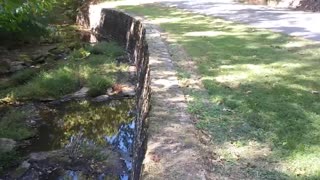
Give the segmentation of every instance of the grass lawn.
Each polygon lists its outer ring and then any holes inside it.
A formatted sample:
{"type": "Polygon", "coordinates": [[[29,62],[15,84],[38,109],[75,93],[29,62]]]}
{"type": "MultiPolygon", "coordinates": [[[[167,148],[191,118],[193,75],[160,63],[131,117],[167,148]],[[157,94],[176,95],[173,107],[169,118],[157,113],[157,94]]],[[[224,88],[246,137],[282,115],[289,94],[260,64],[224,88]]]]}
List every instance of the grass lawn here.
{"type": "MultiPolygon", "coordinates": [[[[258,179],[320,179],[320,173],[320,44],[264,30],[259,30],[243,25],[230,22],[215,18],[189,13],[175,9],[153,5],[144,6],[128,6],[120,8],[133,13],[144,16],[156,23],[165,31],[174,42],[172,46],[176,44],[183,47],[197,66],[198,73],[207,93],[203,93],[198,89],[189,88],[188,93],[193,99],[189,106],[189,110],[198,118],[197,127],[210,133],[213,139],[211,148],[225,162],[223,166],[215,166],[215,172],[226,175],[239,172],[239,177],[258,179]]],[[[190,72],[185,69],[178,68],[181,80],[190,78],[190,72]]],[[[182,62],[177,62],[178,66],[182,62]]]]}

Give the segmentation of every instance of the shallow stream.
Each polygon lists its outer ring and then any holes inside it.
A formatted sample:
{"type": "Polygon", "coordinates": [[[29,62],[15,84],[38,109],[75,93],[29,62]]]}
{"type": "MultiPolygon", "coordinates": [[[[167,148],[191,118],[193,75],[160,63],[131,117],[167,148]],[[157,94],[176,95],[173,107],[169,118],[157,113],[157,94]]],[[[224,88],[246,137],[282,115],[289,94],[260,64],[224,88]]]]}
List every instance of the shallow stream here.
{"type": "Polygon", "coordinates": [[[122,99],[98,103],[85,100],[65,102],[57,105],[43,104],[35,105],[39,115],[38,130],[37,136],[33,138],[19,151],[29,158],[27,161],[30,165],[22,177],[29,178],[33,178],[36,176],[40,179],[119,179],[124,180],[129,179],[130,173],[132,169],[132,159],[134,131],[135,128],[134,99],[122,99]]]}

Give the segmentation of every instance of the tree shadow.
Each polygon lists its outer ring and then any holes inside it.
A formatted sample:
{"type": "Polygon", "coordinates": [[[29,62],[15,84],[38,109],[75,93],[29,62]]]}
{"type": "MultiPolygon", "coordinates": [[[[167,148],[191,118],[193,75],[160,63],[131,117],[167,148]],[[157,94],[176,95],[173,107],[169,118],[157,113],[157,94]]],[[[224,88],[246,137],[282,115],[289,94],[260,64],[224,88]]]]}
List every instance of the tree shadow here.
{"type": "MultiPolygon", "coordinates": [[[[275,158],[282,162],[293,159],[295,163],[311,163],[309,160],[300,159],[297,155],[301,154],[306,157],[312,155],[316,156],[319,148],[319,107],[320,95],[312,93],[312,90],[318,90],[320,86],[318,80],[320,76],[318,68],[319,64],[317,53],[320,48],[318,44],[267,31],[259,31],[241,25],[196,15],[192,15],[185,12],[172,10],[166,7],[159,7],[145,6],[136,8],[129,8],[130,11],[144,14],[155,22],[159,22],[160,26],[179,44],[191,55],[202,77],[202,81],[208,94],[192,87],[187,88],[188,94],[193,97],[189,108],[194,115],[201,120],[196,123],[200,129],[205,129],[212,135],[214,143],[221,146],[230,143],[243,143],[247,145],[253,141],[270,147],[270,153],[266,159],[275,158]],[[157,16],[158,11],[162,12],[157,16]]],[[[271,167],[272,171],[281,173],[278,169],[271,167]]],[[[309,178],[314,174],[310,174],[303,177],[309,178]]]]}
{"type": "Polygon", "coordinates": [[[274,31],[292,35],[297,36],[301,36],[308,39],[319,41],[320,37],[319,31],[311,26],[318,20],[320,14],[316,13],[311,13],[299,11],[293,11],[289,9],[273,8],[265,6],[249,5],[245,5],[233,2],[200,2],[182,1],[172,2],[168,1],[164,1],[160,3],[162,3],[171,6],[176,6],[177,8],[192,12],[211,16],[218,17],[237,22],[249,24],[259,28],[265,28],[270,29],[274,31]]]}

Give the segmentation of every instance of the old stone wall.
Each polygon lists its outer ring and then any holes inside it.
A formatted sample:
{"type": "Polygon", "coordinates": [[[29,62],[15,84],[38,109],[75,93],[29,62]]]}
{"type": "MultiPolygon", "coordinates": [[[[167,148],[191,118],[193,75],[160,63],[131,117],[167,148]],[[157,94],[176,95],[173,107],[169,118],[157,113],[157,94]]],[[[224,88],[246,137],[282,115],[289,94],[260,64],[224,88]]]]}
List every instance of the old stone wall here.
{"type": "MultiPolygon", "coordinates": [[[[134,147],[133,158],[133,164],[131,178],[132,179],[136,180],[140,178],[142,162],[145,154],[147,143],[147,130],[148,114],[150,107],[150,78],[149,57],[148,46],[146,40],[146,32],[141,22],[122,12],[110,9],[102,9],[101,12],[100,21],[97,27],[93,31],[98,40],[103,40],[103,39],[116,41],[125,48],[128,53],[130,61],[135,65],[137,78],[136,93],[136,110],[137,114],[136,119],[134,147]]],[[[90,27],[90,24],[86,25],[90,27]]]]}

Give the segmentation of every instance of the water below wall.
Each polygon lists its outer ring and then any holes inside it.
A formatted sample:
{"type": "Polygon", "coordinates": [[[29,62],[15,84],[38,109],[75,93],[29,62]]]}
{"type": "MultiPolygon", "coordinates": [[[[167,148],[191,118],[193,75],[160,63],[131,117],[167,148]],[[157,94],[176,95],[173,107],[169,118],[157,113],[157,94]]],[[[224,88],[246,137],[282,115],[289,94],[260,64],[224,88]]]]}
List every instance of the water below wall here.
{"type": "MultiPolygon", "coordinates": [[[[71,101],[53,105],[49,104],[42,104],[32,105],[33,109],[37,109],[34,113],[39,115],[38,122],[37,133],[36,137],[30,139],[19,150],[24,156],[29,158],[25,162],[29,165],[21,177],[27,179],[70,179],[74,180],[81,179],[119,179],[124,180],[129,179],[132,168],[132,159],[135,124],[134,99],[122,99],[120,100],[113,100],[106,102],[98,103],[85,100],[71,101]]],[[[18,169],[13,170],[5,179],[13,178],[18,171],[21,171],[21,164],[18,169]]]]}
{"type": "Polygon", "coordinates": [[[98,103],[90,102],[85,100],[81,101],[73,101],[50,106],[39,107],[42,121],[38,129],[38,136],[31,141],[32,146],[31,146],[26,149],[33,152],[42,151],[46,151],[59,149],[67,146],[71,146],[74,141],[86,139],[86,140],[99,145],[107,144],[106,138],[117,134],[121,125],[130,123],[133,118],[133,114],[131,113],[133,105],[133,100],[129,99],[125,99],[121,100],[115,100],[103,103],[98,103]]]}

